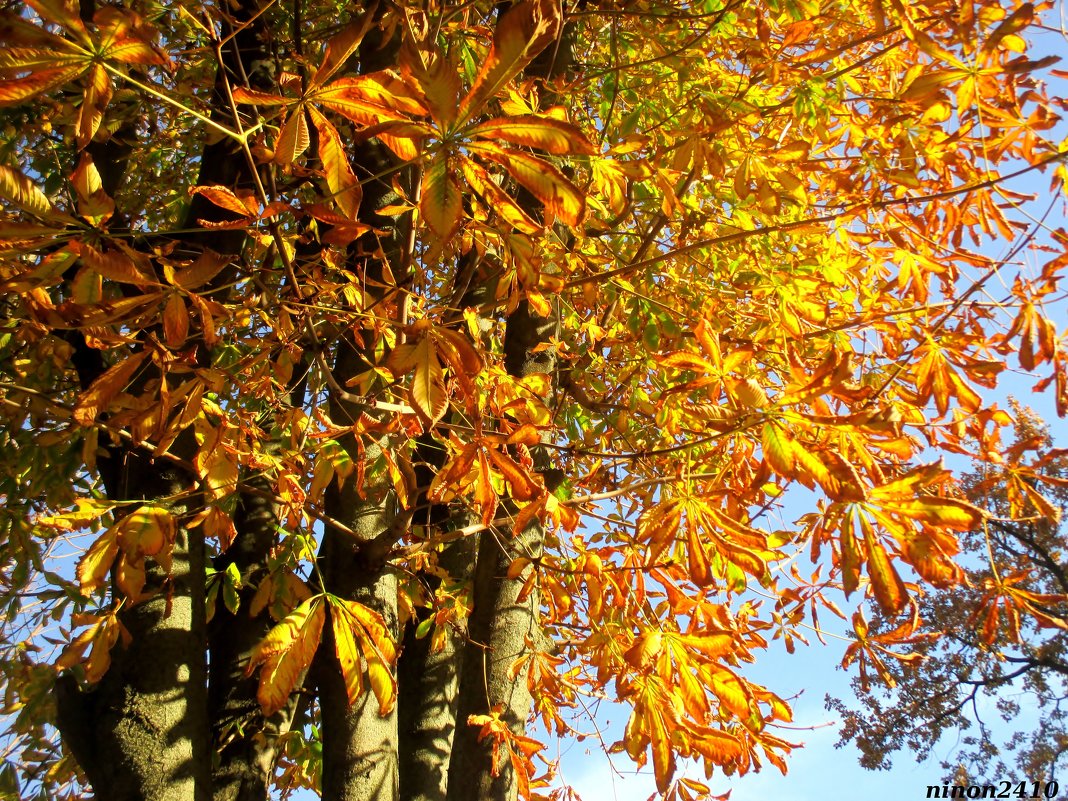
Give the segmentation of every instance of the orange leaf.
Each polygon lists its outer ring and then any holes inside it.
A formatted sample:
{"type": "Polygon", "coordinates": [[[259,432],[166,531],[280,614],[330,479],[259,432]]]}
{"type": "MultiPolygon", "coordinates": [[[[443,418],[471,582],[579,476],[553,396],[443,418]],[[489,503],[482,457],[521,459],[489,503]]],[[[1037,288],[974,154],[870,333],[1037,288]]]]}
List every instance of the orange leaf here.
{"type": "Polygon", "coordinates": [[[125,389],[131,379],[149,355],[146,350],[132,355],[110,368],[102,374],[79,396],[72,415],[76,422],[84,426],[92,426],[98,414],[105,408],[113,397],[125,389]]]}
{"type": "Polygon", "coordinates": [[[891,562],[888,555],[882,544],[877,538],[872,527],[865,517],[861,521],[868,554],[868,571],[876,599],[885,614],[895,616],[904,610],[907,594],[904,584],[891,562]]]}
{"type": "Polygon", "coordinates": [[[499,20],[494,33],[493,43],[469,92],[461,102],[458,116],[461,122],[473,117],[559,35],[563,22],[562,12],[557,0],[524,0],[507,11],[499,20]]]}
{"type": "Polygon", "coordinates": [[[337,129],[319,112],[313,107],[308,108],[319,135],[318,154],[330,193],[343,213],[349,218],[355,220],[362,197],[362,189],[351,168],[337,129]]]}
{"type": "Polygon", "coordinates": [[[504,166],[512,176],[542,203],[550,214],[572,227],[578,226],[585,215],[585,202],[583,194],[554,166],[545,161],[530,154],[480,143],[471,145],[471,149],[504,166]]]}
{"type": "Polygon", "coordinates": [[[339,70],[343,68],[359,46],[374,20],[374,15],[368,11],[363,13],[359,19],[348,24],[338,33],[327,40],[322,61],[309,81],[311,86],[320,86],[339,70]]]}
{"type": "Polygon", "coordinates": [[[189,320],[188,311],[184,299],[178,293],[172,293],[164,307],[163,316],[164,338],[167,345],[172,348],[178,348],[183,345],[188,335],[189,320]]]}

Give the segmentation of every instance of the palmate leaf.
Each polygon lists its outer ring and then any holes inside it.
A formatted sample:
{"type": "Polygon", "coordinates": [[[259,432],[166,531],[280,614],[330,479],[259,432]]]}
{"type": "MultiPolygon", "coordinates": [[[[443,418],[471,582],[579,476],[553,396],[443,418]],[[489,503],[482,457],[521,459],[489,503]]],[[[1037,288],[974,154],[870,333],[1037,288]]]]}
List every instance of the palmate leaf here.
{"type": "Polygon", "coordinates": [[[257,697],[265,714],[270,715],[282,708],[303,673],[310,665],[319,644],[326,611],[325,596],[317,595],[306,600],[271,630],[253,651],[245,674],[250,675],[262,664],[259,687],[257,697]]]}
{"type": "Polygon", "coordinates": [[[389,634],[382,616],[363,604],[328,595],[336,654],[340,664],[350,704],[355,702],[363,692],[362,676],[366,672],[369,685],[379,705],[379,714],[384,716],[392,712],[397,700],[397,682],[392,670],[397,657],[396,645],[389,634]]]}
{"type": "Polygon", "coordinates": [[[557,0],[523,0],[505,13],[496,26],[492,45],[470,90],[460,103],[458,119],[462,122],[478,114],[489,100],[494,97],[558,36],[563,23],[562,10],[557,0]]]}

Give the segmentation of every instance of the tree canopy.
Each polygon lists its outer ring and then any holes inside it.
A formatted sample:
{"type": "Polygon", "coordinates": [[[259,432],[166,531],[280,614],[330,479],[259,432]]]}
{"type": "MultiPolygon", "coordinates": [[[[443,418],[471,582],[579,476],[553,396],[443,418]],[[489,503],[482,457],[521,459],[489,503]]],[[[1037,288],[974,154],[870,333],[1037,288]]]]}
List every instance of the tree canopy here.
{"type": "MultiPolygon", "coordinates": [[[[775,637],[793,643],[839,610],[842,591],[857,607],[846,661],[881,677],[919,638],[918,584],[963,591],[957,532],[977,531],[988,514],[969,501],[939,454],[1012,462],[1000,435],[1014,420],[988,398],[1006,370],[1024,369],[1068,413],[1068,356],[1050,309],[1068,261],[1068,233],[1046,219],[1064,200],[1066,146],[1057,139],[1064,94],[1046,90],[1057,58],[1028,50],[1051,4],[992,0],[612,0],[345,4],[315,0],[186,1],[25,0],[0,7],[0,283],[4,315],[0,338],[0,659],[6,728],[2,790],[58,798],[250,801],[311,787],[329,801],[563,798],[549,741],[576,736],[604,700],[627,706],[626,729],[603,750],[649,766],[665,798],[702,799],[747,771],[787,765],[790,706],[744,671],[775,637]],[[1053,198],[1036,212],[1013,179],[1048,180],[1053,198]],[[871,602],[893,626],[869,630],[862,607],[871,602]]],[[[992,591],[1008,613],[1043,623],[1062,596],[1007,575],[992,591]]]]}

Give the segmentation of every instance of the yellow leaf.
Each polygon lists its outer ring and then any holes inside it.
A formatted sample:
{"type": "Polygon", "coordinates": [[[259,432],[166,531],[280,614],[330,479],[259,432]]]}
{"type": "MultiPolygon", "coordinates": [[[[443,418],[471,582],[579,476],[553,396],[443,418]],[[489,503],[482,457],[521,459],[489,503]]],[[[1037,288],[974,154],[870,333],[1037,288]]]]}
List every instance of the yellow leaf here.
{"type": "Polygon", "coordinates": [[[662,366],[678,370],[687,370],[702,375],[718,373],[716,365],[699,355],[685,351],[676,351],[657,358],[657,362],[662,366]]]}
{"type": "Polygon", "coordinates": [[[362,692],[361,668],[357,651],[357,645],[364,659],[369,684],[379,704],[379,714],[385,716],[394,709],[397,698],[397,682],[392,670],[397,656],[396,646],[389,634],[382,616],[368,607],[355,601],[349,601],[333,596],[328,596],[332,609],[332,624],[334,629],[338,657],[341,662],[350,702],[362,692]],[[337,636],[341,628],[341,637],[337,636]]]}
{"type": "Polygon", "coordinates": [[[666,793],[669,787],[675,771],[675,755],[664,716],[658,708],[646,709],[645,721],[646,719],[652,752],[655,782],[660,793],[666,793]]]}
{"type": "Polygon", "coordinates": [[[558,36],[563,24],[562,12],[558,0],[524,0],[511,8],[501,17],[495,29],[493,43],[469,92],[461,102],[458,116],[461,122],[479,113],[489,100],[497,96],[511,79],[515,77],[558,36]]]}
{"type": "Polygon", "coordinates": [[[488,208],[500,216],[503,221],[511,227],[523,233],[537,235],[543,227],[531,219],[524,209],[499,186],[492,179],[483,167],[465,156],[460,161],[462,170],[467,183],[481,198],[488,208]]]}
{"type": "Polygon", "coordinates": [[[577,127],[565,122],[541,115],[531,114],[492,119],[473,126],[469,131],[473,135],[488,139],[501,140],[512,144],[540,149],[555,155],[574,154],[591,155],[596,153],[596,148],[577,127]]]}
{"type": "Polygon", "coordinates": [[[354,634],[351,616],[344,612],[340,599],[331,598],[331,621],[335,645],[335,652],[340,664],[349,704],[354,704],[364,690],[362,681],[363,669],[361,654],[358,648],[354,634]]]}
{"type": "Polygon", "coordinates": [[[116,569],[116,583],[119,589],[126,598],[130,604],[137,604],[148,596],[141,594],[146,582],[146,572],[143,558],[132,558],[124,554],[119,558],[116,569]]]}
{"type": "Polygon", "coordinates": [[[82,557],[77,564],[76,573],[83,594],[89,594],[102,585],[118,553],[119,544],[116,529],[112,527],[99,536],[82,557]]]}
{"type": "Polygon", "coordinates": [[[460,225],[463,212],[463,196],[453,171],[450,167],[448,158],[440,152],[424,170],[419,206],[421,215],[435,235],[442,240],[448,240],[460,225]]]}
{"type": "Polygon", "coordinates": [[[639,636],[623,657],[626,662],[636,669],[643,670],[650,668],[654,659],[659,655],[663,646],[663,634],[657,628],[646,632],[639,636]]]}
{"type": "Polygon", "coordinates": [[[112,97],[113,89],[109,75],[102,65],[93,63],[88,72],[86,85],[75,126],[77,147],[83,150],[96,134],[102,121],[104,112],[112,97]]]}
{"type": "Polygon", "coordinates": [[[78,214],[92,223],[97,224],[110,218],[114,212],[115,205],[112,199],[104,192],[100,174],[92,158],[87,152],[83,152],[77,167],[71,176],[71,183],[75,190],[78,200],[78,214]]]}
{"type": "Polygon", "coordinates": [[[795,458],[793,444],[787,433],[770,421],[763,425],[762,442],[764,455],[769,466],[782,476],[789,478],[795,476],[795,458]]]}
{"type": "Polygon", "coordinates": [[[41,190],[28,178],[17,170],[0,164],[0,198],[7,200],[26,211],[39,216],[48,215],[52,209],[52,204],[41,190]]]}
{"type": "Polygon", "coordinates": [[[175,532],[174,520],[169,510],[158,506],[144,505],[124,517],[113,527],[118,538],[118,544],[127,556],[136,559],[146,555],[155,556],[174,540],[175,532]]]}
{"type": "Polygon", "coordinates": [[[257,697],[266,715],[271,715],[283,707],[301,675],[310,665],[320,641],[322,628],[325,617],[324,596],[318,595],[305,601],[269,632],[253,651],[246,671],[248,676],[262,663],[257,697]]]}
{"type": "Polygon", "coordinates": [[[305,112],[302,106],[298,105],[290,114],[280,130],[274,146],[274,162],[280,165],[292,164],[310,145],[310,133],[305,112]]]}
{"type": "Polygon", "coordinates": [[[410,394],[413,407],[419,412],[432,424],[440,420],[448,407],[448,402],[442,367],[429,337],[425,337],[417,344],[415,352],[415,369],[410,394]]]}

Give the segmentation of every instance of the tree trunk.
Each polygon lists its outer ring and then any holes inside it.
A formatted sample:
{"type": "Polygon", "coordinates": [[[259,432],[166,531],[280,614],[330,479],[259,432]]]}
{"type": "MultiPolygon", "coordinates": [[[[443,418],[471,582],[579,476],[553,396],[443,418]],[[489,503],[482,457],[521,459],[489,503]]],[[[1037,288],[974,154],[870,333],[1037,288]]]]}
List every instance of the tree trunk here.
{"type": "MultiPolygon", "coordinates": [[[[491,528],[480,534],[474,578],[473,608],[469,623],[469,640],[464,652],[457,713],[458,726],[449,769],[447,801],[474,801],[481,799],[512,800],[517,794],[516,777],[504,754],[496,767],[492,765],[490,740],[478,741],[479,727],[468,725],[469,716],[487,714],[496,706],[502,707],[502,718],[516,735],[524,732],[532,701],[522,671],[515,677],[509,675],[512,664],[529,650],[540,646],[540,595],[536,589],[520,600],[524,580],[506,578],[509,565],[519,556],[537,558],[542,552],[545,528],[535,519],[522,531],[508,534],[491,528]]],[[[505,342],[505,362],[510,374],[520,377],[540,373],[552,375],[556,362],[550,350],[536,351],[538,344],[546,343],[558,328],[555,318],[538,318],[523,301],[509,319],[505,342]]]]}
{"type": "MultiPolygon", "coordinates": [[[[319,561],[324,567],[325,589],[341,597],[359,602],[381,614],[394,641],[398,638],[397,577],[384,562],[393,537],[399,537],[396,498],[384,469],[374,477],[371,469],[391,445],[389,436],[358,443],[351,433],[339,440],[353,462],[366,465],[367,477],[359,491],[352,480],[339,490],[334,483],[326,490],[325,503],[328,514],[356,533],[355,537],[327,524],[319,561]]],[[[396,801],[399,791],[397,710],[381,717],[376,699],[368,689],[350,707],[339,664],[333,652],[333,635],[326,629],[316,666],[322,720],[324,801],[396,801]]],[[[381,292],[374,314],[384,314],[392,301],[388,289],[381,289],[386,274],[382,264],[399,265],[403,248],[403,231],[396,229],[396,219],[379,215],[377,210],[399,199],[390,182],[399,165],[396,157],[377,141],[364,141],[356,146],[352,164],[358,178],[367,178],[358,217],[380,233],[364,236],[349,247],[352,270],[368,280],[369,292],[381,292]]],[[[380,29],[371,29],[357,51],[362,74],[393,65],[401,42],[396,32],[385,42],[380,29]]],[[[367,363],[352,336],[342,336],[334,359],[334,379],[340,385],[367,369],[367,363]]],[[[332,420],[340,425],[353,425],[368,409],[332,392],[329,407],[332,420]]],[[[363,347],[370,353],[375,333],[368,329],[363,347]]]]}
{"type": "MultiPolygon", "coordinates": [[[[449,761],[453,746],[456,724],[458,682],[464,650],[462,633],[452,628],[445,628],[440,650],[435,653],[431,634],[416,640],[414,620],[408,627],[399,663],[400,801],[445,801],[449,761]]],[[[458,583],[469,579],[475,555],[475,540],[469,537],[447,544],[441,553],[437,563],[458,583]]]]}
{"type": "MultiPolygon", "coordinates": [[[[69,746],[91,782],[97,798],[119,801],[210,801],[210,730],[207,715],[207,668],[205,656],[204,583],[204,541],[198,530],[179,528],[174,545],[171,571],[168,577],[158,565],[149,568],[145,590],[154,596],[124,611],[120,618],[132,637],[129,647],[115,646],[111,666],[97,687],[83,693],[68,674],[57,686],[58,724],[69,746]]],[[[157,470],[130,455],[126,475],[147,474],[152,480],[124,497],[162,498],[189,490],[189,477],[157,470]]],[[[117,498],[119,488],[111,487],[108,496],[117,498]]]]}
{"type": "MultiPolygon", "coordinates": [[[[202,529],[178,527],[169,574],[149,562],[144,592],[152,597],[122,610],[119,617],[132,638],[130,644],[113,648],[111,667],[97,686],[82,692],[73,676],[64,675],[57,684],[57,726],[99,798],[114,801],[209,801],[212,797],[212,727],[209,719],[205,587],[205,545],[202,529]]],[[[99,466],[108,499],[120,501],[189,498],[194,489],[194,477],[116,442],[105,442],[99,466]]],[[[230,110],[222,82],[241,84],[255,73],[250,65],[262,58],[263,20],[257,0],[247,0],[228,9],[235,26],[218,69],[213,105],[216,114],[230,122],[230,110]]],[[[252,167],[227,139],[204,145],[198,183],[235,187],[250,184],[252,167]]],[[[120,131],[109,141],[90,143],[89,147],[110,195],[118,188],[129,156],[128,132],[120,131]]],[[[242,250],[246,234],[242,231],[198,231],[175,236],[197,252],[209,247],[220,253],[235,255],[242,250]]],[[[78,336],[74,359],[83,388],[105,369],[104,360],[78,336]]],[[[227,220],[227,213],[196,196],[181,227],[186,232],[201,220],[227,220]]],[[[190,430],[184,431],[170,450],[189,462],[196,450],[190,430]]],[[[201,500],[194,494],[191,500],[168,504],[175,519],[194,512],[201,500]]],[[[92,16],[94,4],[83,1],[82,14],[92,16]]],[[[225,273],[215,280],[220,287],[228,282],[225,273]]],[[[210,356],[201,344],[200,358],[210,356]]]]}

